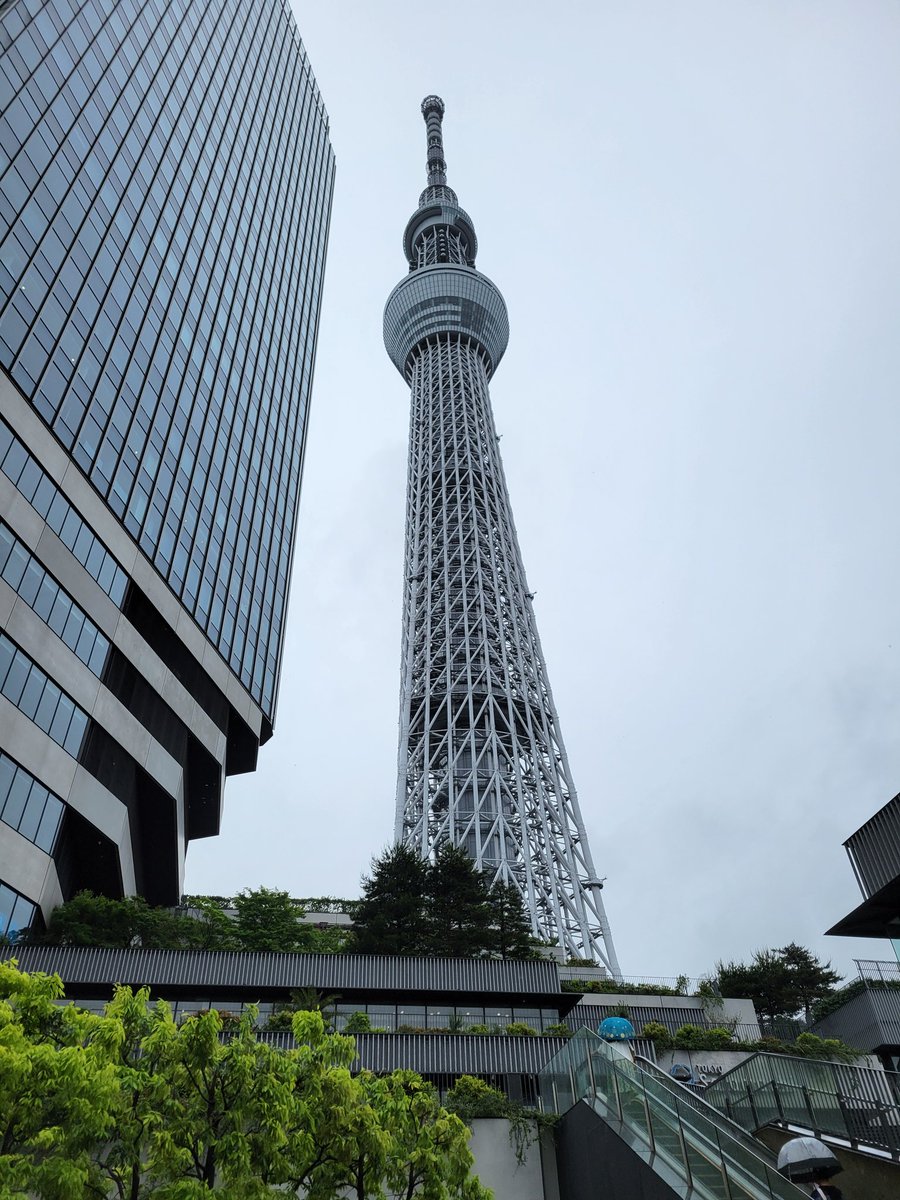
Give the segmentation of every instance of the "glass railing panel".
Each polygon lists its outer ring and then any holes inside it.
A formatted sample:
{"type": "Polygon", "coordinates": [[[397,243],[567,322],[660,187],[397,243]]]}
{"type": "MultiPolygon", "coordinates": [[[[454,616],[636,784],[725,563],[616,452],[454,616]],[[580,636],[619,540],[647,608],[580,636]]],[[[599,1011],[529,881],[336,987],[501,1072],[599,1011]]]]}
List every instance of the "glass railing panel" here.
{"type": "Polygon", "coordinates": [[[661,1160],[683,1182],[685,1194],[690,1194],[693,1185],[692,1174],[686,1154],[686,1145],[680,1121],[676,1113],[666,1106],[652,1099],[648,1105],[650,1116],[650,1130],[654,1155],[661,1160]]]}
{"type": "Polygon", "coordinates": [[[630,1077],[615,1063],[614,1080],[617,1092],[619,1117],[627,1125],[639,1132],[648,1145],[653,1146],[653,1136],[650,1118],[644,1092],[633,1077],[630,1077]]]}
{"type": "MultiPolygon", "coordinates": [[[[680,1096],[668,1079],[655,1077],[587,1030],[580,1031],[541,1073],[540,1086],[543,1107],[563,1113],[584,1098],[605,1118],[618,1122],[621,1134],[680,1195],[701,1200],[795,1200],[804,1193],[780,1176],[762,1157],[767,1151],[746,1145],[749,1140],[714,1112],[704,1112],[693,1096],[680,1096]]],[[[769,1112],[777,1113],[775,1086],[771,1082],[755,1091],[744,1082],[742,1089],[721,1089],[720,1102],[733,1095],[733,1107],[758,1108],[761,1119],[769,1112]]],[[[799,1103],[798,1097],[791,1093],[789,1104],[799,1103]]]]}

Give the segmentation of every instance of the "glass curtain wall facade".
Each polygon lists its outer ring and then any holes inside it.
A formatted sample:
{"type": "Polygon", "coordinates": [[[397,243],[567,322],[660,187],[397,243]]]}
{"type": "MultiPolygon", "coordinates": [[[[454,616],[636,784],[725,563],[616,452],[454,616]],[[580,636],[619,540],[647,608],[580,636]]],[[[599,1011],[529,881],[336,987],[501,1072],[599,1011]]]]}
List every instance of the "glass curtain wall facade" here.
{"type": "Polygon", "coordinates": [[[489,383],[505,351],[509,332],[505,303],[497,287],[475,268],[477,242],[472,222],[447,184],[442,137],[443,102],[431,95],[421,105],[427,132],[428,183],[403,236],[409,274],[391,293],[384,312],[384,342],[390,358],[411,388],[399,761],[395,837],[428,858],[445,842],[462,847],[489,879],[514,885],[520,892],[538,938],[562,946],[568,955],[598,960],[617,978],[619,969],[553,701],[509,501],[492,412],[489,383]]]}
{"type": "Polygon", "coordinates": [[[174,903],[180,893],[186,842],[218,831],[223,776],[250,769],[273,727],[334,173],[326,113],[292,16],[282,0],[0,0],[0,625],[2,629],[0,750],[62,808],[51,843],[30,841],[0,813],[0,883],[43,911],[80,887],[174,903]]]}

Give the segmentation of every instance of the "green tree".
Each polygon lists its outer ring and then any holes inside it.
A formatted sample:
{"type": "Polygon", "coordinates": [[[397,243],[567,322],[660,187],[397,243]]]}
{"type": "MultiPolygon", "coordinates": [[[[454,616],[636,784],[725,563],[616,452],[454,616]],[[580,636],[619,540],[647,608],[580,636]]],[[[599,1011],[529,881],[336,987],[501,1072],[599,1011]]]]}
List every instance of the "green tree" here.
{"type": "Polygon", "coordinates": [[[780,949],[755,951],[750,964],[717,962],[716,979],[721,996],[750,998],[759,1014],[773,1021],[779,1018],[794,1017],[802,1010],[808,1017],[811,1004],[829,993],[841,977],[830,969],[830,964],[822,964],[806,949],[792,943],[780,949]]]}
{"type": "Polygon", "coordinates": [[[533,958],[537,956],[537,945],[520,891],[513,882],[496,881],[490,890],[490,902],[492,914],[493,939],[492,952],[503,958],[533,958]]]}
{"type": "Polygon", "coordinates": [[[63,995],[62,982],[55,976],[19,973],[14,961],[0,963],[0,1196],[9,1197],[41,1196],[45,1200],[80,1200],[99,1179],[92,1161],[92,1150],[112,1133],[118,1099],[118,1079],[105,1054],[90,1046],[91,1034],[102,1019],[70,1006],[60,1007],[55,1002],[63,995]]]}
{"type": "Polygon", "coordinates": [[[276,951],[288,952],[307,949],[310,941],[310,929],[299,922],[304,914],[302,909],[292,900],[287,892],[260,887],[259,889],[245,889],[233,898],[237,914],[236,927],[237,935],[241,948],[249,950],[276,951]]]}
{"type": "Polygon", "coordinates": [[[427,863],[412,849],[404,845],[394,845],[373,860],[370,874],[362,879],[362,895],[354,920],[356,947],[360,953],[387,954],[416,954],[427,952],[428,940],[425,917],[425,898],[429,871],[427,863]]]}
{"type": "Polygon", "coordinates": [[[211,950],[234,950],[240,948],[240,940],[235,920],[226,912],[221,899],[205,896],[185,896],[181,902],[192,910],[194,947],[198,949],[211,950]]]}
{"type": "Polygon", "coordinates": [[[831,968],[830,961],[823,964],[807,949],[793,942],[777,951],[790,972],[799,1007],[803,1011],[805,1022],[809,1024],[813,1004],[831,994],[843,978],[831,968]]]}
{"type": "Polygon", "coordinates": [[[493,919],[488,888],[484,879],[463,849],[446,843],[438,850],[427,876],[426,914],[428,937],[428,953],[440,955],[470,957],[491,952],[494,942],[493,919]]]}
{"type": "Polygon", "coordinates": [[[137,944],[152,948],[190,948],[197,944],[197,923],[189,918],[175,915],[169,909],[152,907],[141,897],[114,899],[84,891],[52,911],[45,935],[28,932],[22,941],[39,941],[53,945],[80,945],[119,948],[137,944]]]}
{"type": "Polygon", "coordinates": [[[347,1187],[361,1200],[382,1200],[386,1192],[426,1200],[488,1200],[472,1175],[464,1126],[441,1109],[432,1090],[409,1071],[381,1078],[349,1073],[356,1049],[352,1038],[327,1032],[320,1012],[296,1012],[291,1021],[297,1049],[284,1052],[256,1039],[252,1011],[244,1013],[233,1036],[223,1039],[220,1015],[211,1009],[176,1025],[167,1004],[148,1005],[148,992],[119,988],[104,1017],[56,1003],[63,993],[60,978],[21,974],[13,963],[0,964],[0,1195],[15,1200],[84,1200],[88,1196],[133,1200],[199,1200],[213,1191],[219,1200],[260,1200],[301,1191],[311,1200],[331,1200],[347,1187]]]}
{"type": "Polygon", "coordinates": [[[772,1020],[794,1014],[799,1006],[792,987],[788,968],[777,952],[770,950],[755,951],[752,961],[748,964],[718,962],[716,966],[717,980],[722,996],[751,999],[758,1014],[772,1020]]]}

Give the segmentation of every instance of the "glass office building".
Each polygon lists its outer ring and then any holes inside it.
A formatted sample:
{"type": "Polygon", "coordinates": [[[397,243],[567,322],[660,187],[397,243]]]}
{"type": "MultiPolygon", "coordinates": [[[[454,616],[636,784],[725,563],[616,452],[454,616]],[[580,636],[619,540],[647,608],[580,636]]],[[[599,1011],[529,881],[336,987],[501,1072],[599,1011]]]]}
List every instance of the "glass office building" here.
{"type": "Polygon", "coordinates": [[[282,0],[0,0],[0,766],[0,932],[17,928],[82,887],[172,903],[180,893],[186,842],[218,832],[224,775],[254,769],[258,747],[273,727],[334,172],[328,120],[293,18],[282,0]]]}

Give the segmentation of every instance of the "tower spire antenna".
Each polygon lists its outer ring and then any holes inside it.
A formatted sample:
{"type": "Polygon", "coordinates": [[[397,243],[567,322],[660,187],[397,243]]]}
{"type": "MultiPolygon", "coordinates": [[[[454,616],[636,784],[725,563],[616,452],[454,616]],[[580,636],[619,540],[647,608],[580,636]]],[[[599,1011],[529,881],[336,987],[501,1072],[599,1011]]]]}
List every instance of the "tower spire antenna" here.
{"type": "Polygon", "coordinates": [[[438,95],[429,95],[422,101],[421,110],[426,124],[427,146],[427,179],[429,187],[445,186],[447,181],[442,134],[442,122],[445,109],[444,103],[438,95]]]}

